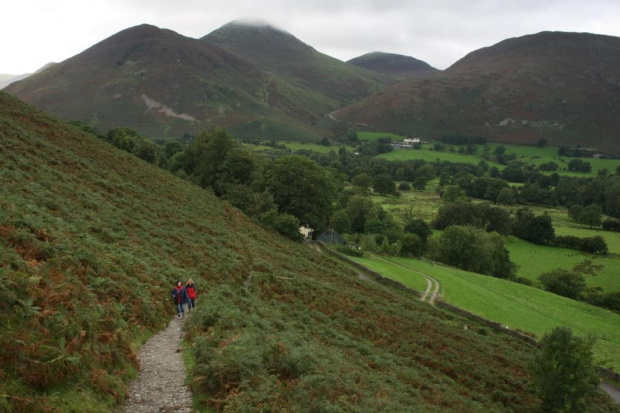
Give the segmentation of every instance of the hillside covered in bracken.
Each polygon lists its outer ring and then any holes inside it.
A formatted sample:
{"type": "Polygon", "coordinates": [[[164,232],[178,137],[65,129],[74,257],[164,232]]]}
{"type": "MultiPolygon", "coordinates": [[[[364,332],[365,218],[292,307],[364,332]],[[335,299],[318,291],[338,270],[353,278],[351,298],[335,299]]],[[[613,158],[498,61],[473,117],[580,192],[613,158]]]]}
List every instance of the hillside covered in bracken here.
{"type": "MultiPolygon", "coordinates": [[[[354,270],[314,248],[288,240],[253,223],[239,211],[200,188],[144,162],[0,92],[0,328],[0,406],[7,411],[107,411],[125,398],[128,380],[136,375],[135,345],[167,323],[173,312],[168,291],[177,279],[194,278],[201,287],[202,301],[187,327],[193,391],[199,404],[218,409],[389,411],[528,411],[540,403],[531,393],[528,366],[535,352],[532,346],[419,301],[416,296],[362,279],[354,270]]],[[[605,402],[592,400],[593,410],[608,411],[605,402]]]]}

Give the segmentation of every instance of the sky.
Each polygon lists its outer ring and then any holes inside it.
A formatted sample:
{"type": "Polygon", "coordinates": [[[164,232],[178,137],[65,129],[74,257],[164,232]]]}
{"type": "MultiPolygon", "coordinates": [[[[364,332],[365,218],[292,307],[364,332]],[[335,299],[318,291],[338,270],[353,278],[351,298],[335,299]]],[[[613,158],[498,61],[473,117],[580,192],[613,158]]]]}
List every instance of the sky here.
{"type": "Polygon", "coordinates": [[[50,62],[60,62],[75,55],[121,30],[145,23],[168,29],[189,37],[199,38],[233,20],[257,20],[266,22],[287,31],[319,51],[344,61],[372,51],[380,51],[413,56],[439,69],[445,69],[471,51],[497,43],[502,40],[548,30],[592,33],[620,36],[620,0],[324,0],[159,0],[3,0],[0,10],[0,74],[20,74],[33,72],[50,62]]]}

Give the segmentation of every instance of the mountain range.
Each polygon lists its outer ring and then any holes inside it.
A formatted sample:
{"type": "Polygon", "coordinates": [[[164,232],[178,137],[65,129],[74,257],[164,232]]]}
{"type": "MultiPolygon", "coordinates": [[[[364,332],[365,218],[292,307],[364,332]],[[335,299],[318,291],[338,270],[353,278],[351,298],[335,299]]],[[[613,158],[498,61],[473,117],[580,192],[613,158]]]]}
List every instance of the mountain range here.
{"type": "Polygon", "coordinates": [[[543,32],[538,34],[505,40],[495,45],[472,52],[444,71],[429,77],[408,80],[343,109],[332,116],[342,121],[368,124],[377,129],[417,135],[423,138],[435,138],[443,134],[482,135],[499,142],[532,144],[544,137],[550,144],[592,146],[608,149],[617,149],[620,145],[616,132],[620,126],[620,38],[582,33],[543,32]]]}
{"type": "Polygon", "coordinates": [[[424,139],[434,139],[446,134],[481,135],[493,141],[532,144],[544,137],[550,144],[591,146],[612,150],[620,147],[615,131],[620,125],[620,38],[583,33],[544,32],[512,39],[470,53],[442,72],[412,57],[376,52],[344,62],[320,53],[291,34],[270,25],[232,22],[199,39],[188,38],[171,31],[147,25],[138,26],[120,32],[65,61],[6,88],[7,92],[65,119],[78,119],[104,130],[120,126],[131,127],[148,136],[177,136],[223,126],[237,136],[268,139],[312,140],[333,134],[330,129],[349,127],[419,136],[424,139]]]}

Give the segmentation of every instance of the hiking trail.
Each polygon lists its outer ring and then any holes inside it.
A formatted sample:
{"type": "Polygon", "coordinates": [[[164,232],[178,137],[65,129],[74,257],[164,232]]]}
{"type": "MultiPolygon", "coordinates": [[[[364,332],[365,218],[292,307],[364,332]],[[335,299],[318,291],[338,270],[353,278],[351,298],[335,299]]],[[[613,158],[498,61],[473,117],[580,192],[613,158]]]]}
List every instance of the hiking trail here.
{"type": "Polygon", "coordinates": [[[188,315],[183,318],[176,318],[171,321],[167,328],[149,339],[140,349],[138,357],[141,367],[139,375],[130,388],[129,396],[123,408],[123,412],[130,413],[189,413],[193,412],[192,405],[192,396],[189,389],[185,384],[186,372],[181,353],[180,344],[183,332],[182,327],[188,315]]]}

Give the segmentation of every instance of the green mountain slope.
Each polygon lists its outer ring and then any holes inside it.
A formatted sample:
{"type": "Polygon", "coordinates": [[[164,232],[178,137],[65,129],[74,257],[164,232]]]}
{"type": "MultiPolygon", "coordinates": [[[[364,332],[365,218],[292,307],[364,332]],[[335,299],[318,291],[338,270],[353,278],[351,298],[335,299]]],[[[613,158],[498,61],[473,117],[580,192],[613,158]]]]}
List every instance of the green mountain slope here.
{"type": "Polygon", "coordinates": [[[385,78],[378,74],[353,65],[348,64],[319,52],[290,34],[267,24],[256,24],[237,22],[231,22],[200,39],[207,44],[217,45],[246,60],[272,75],[273,95],[269,104],[280,106],[279,98],[296,107],[304,107],[304,100],[309,99],[312,106],[307,108],[314,119],[340,107],[358,100],[382,89],[386,82],[385,78]]]}
{"type": "Polygon", "coordinates": [[[553,145],[577,145],[617,150],[620,146],[616,131],[620,125],[620,102],[617,98],[620,87],[620,38],[582,33],[543,32],[538,34],[505,40],[493,46],[474,51],[443,72],[429,78],[412,80],[386,90],[334,114],[337,119],[358,123],[369,124],[378,129],[418,135],[426,139],[454,133],[486,136],[493,140],[510,143],[533,143],[544,137],[553,145]]]}
{"type": "Polygon", "coordinates": [[[201,295],[187,334],[194,360],[192,383],[199,400],[212,408],[238,409],[385,411],[509,411],[530,409],[538,402],[529,392],[528,364],[534,349],[503,334],[496,334],[448,312],[418,302],[414,296],[360,279],[356,272],[316,250],[261,229],[236,210],[201,189],[80,132],[6,94],[0,93],[0,375],[0,406],[4,411],[106,411],[125,396],[126,382],[135,372],[136,361],[131,342],[164,325],[174,313],[168,294],[175,280],[196,279],[201,295]]]}
{"type": "Polygon", "coordinates": [[[149,136],[181,135],[187,132],[196,133],[217,126],[243,130],[243,126],[252,125],[246,132],[263,137],[298,135],[302,138],[315,135],[311,128],[268,104],[270,78],[259,69],[219,47],[182,36],[174,32],[147,25],[141,25],[120,32],[67,60],[8,87],[7,92],[67,120],[82,120],[104,131],[119,126],[131,127],[149,136]]]}

